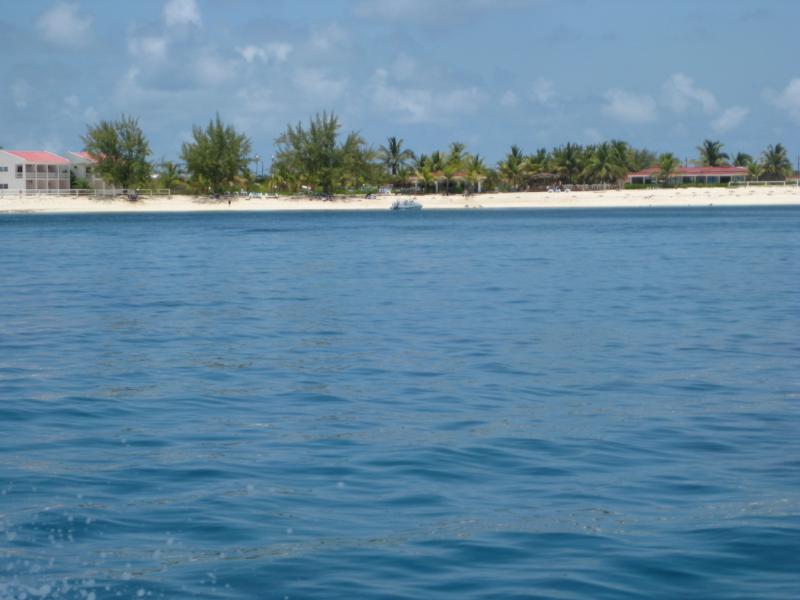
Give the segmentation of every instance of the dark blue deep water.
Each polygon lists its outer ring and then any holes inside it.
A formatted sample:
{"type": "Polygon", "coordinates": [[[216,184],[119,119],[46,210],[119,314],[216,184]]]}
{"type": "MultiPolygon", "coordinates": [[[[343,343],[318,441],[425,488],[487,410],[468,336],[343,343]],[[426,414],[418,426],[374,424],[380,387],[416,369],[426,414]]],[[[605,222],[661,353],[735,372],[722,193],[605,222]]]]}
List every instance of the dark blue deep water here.
{"type": "Polygon", "coordinates": [[[149,215],[0,216],[0,598],[407,598],[797,598],[800,591],[800,209],[706,209],[671,210],[149,215]]]}

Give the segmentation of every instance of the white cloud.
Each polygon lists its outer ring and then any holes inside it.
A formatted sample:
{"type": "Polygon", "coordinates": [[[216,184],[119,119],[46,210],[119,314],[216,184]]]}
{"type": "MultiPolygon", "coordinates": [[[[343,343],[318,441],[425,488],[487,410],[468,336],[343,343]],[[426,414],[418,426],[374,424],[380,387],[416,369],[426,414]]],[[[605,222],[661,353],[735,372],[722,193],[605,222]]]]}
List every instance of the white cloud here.
{"type": "Polygon", "coordinates": [[[199,27],[202,25],[202,21],[199,9],[195,0],[169,0],[164,7],[164,18],[166,25],[170,27],[183,26],[192,26],[199,27]]]}
{"type": "Polygon", "coordinates": [[[310,40],[311,46],[315,49],[321,52],[329,52],[338,47],[344,46],[349,42],[350,37],[347,31],[336,23],[331,23],[325,27],[314,31],[310,40]]]}
{"type": "Polygon", "coordinates": [[[390,84],[389,73],[384,69],[377,69],[371,85],[373,106],[380,112],[396,114],[402,121],[412,123],[425,123],[445,121],[453,115],[474,114],[485,102],[485,95],[476,87],[461,88],[442,91],[404,86],[400,87],[390,84]]]}
{"type": "Polygon", "coordinates": [[[27,108],[30,96],[33,90],[32,86],[27,81],[19,80],[11,84],[12,97],[15,105],[18,109],[23,109],[27,108]]]}
{"type": "Polygon", "coordinates": [[[237,48],[237,51],[247,63],[263,62],[264,63],[281,63],[286,62],[293,49],[290,44],[281,42],[273,42],[262,46],[249,45],[242,48],[237,48]]]}
{"type": "Polygon", "coordinates": [[[201,84],[212,85],[218,85],[231,80],[235,77],[236,72],[235,65],[230,61],[222,59],[212,54],[203,54],[196,59],[194,66],[195,74],[201,84]]]}
{"type": "Polygon", "coordinates": [[[88,41],[91,30],[92,18],[78,14],[78,4],[59,2],[38,18],[36,22],[36,26],[45,39],[55,44],[66,46],[82,46],[88,41]]]}
{"type": "Polygon", "coordinates": [[[331,76],[321,69],[315,68],[300,68],[295,71],[293,78],[295,84],[303,94],[316,99],[324,99],[324,101],[329,102],[341,96],[347,88],[347,81],[344,79],[338,79],[331,76]]]}
{"type": "Polygon", "coordinates": [[[776,93],[771,90],[767,90],[765,94],[767,100],[777,107],[786,111],[794,121],[800,123],[800,78],[791,80],[785,89],[781,93],[776,93]]]}
{"type": "Polygon", "coordinates": [[[654,121],[657,116],[656,104],[652,97],[648,95],[636,95],[622,90],[614,89],[606,92],[604,96],[606,103],[603,108],[603,112],[609,116],[624,121],[634,123],[644,123],[654,121]]]}
{"type": "Polygon", "coordinates": [[[500,99],[501,106],[508,108],[513,108],[519,104],[519,99],[517,95],[512,90],[507,90],[500,99]]]}
{"type": "Polygon", "coordinates": [[[724,110],[721,115],[712,121],[711,125],[714,130],[721,133],[729,131],[738,127],[748,114],[749,114],[750,110],[744,107],[736,106],[724,110]]]}
{"type": "Polygon", "coordinates": [[[663,89],[666,103],[673,111],[680,113],[686,112],[694,103],[699,104],[702,109],[705,113],[712,113],[716,111],[718,107],[717,101],[713,93],[708,90],[696,86],[691,78],[682,73],[676,73],[669,78],[663,85],[663,89]]]}
{"type": "Polygon", "coordinates": [[[531,89],[531,96],[534,101],[542,105],[551,106],[556,96],[555,86],[552,81],[539,77],[533,82],[531,89]]]}
{"type": "Polygon", "coordinates": [[[268,88],[256,85],[238,90],[236,96],[239,101],[238,105],[242,112],[252,116],[265,114],[275,110],[280,107],[275,101],[273,91],[268,88]]]}
{"type": "Polygon", "coordinates": [[[167,54],[167,41],[164,37],[150,36],[143,37],[130,37],[128,44],[129,52],[134,56],[141,58],[152,60],[163,60],[167,54]]]}

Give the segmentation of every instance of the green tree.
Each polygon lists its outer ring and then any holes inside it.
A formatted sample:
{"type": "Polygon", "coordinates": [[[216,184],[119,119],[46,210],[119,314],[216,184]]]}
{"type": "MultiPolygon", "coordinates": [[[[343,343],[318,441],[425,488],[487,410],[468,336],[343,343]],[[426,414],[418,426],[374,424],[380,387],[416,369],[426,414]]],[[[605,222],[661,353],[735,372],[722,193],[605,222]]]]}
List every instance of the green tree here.
{"type": "Polygon", "coordinates": [[[747,176],[749,181],[759,181],[764,173],[764,168],[761,164],[756,161],[751,161],[747,166],[748,174],[747,176]]]}
{"type": "Polygon", "coordinates": [[[753,160],[752,156],[746,153],[738,152],[734,158],[733,165],[737,167],[747,167],[753,160]]]}
{"type": "Polygon", "coordinates": [[[346,189],[353,190],[361,189],[365,185],[377,183],[381,177],[381,165],[375,162],[378,153],[369,147],[364,139],[357,132],[350,132],[346,138],[340,149],[342,156],[341,160],[340,185],[346,189]]]}
{"type": "Polygon", "coordinates": [[[429,166],[434,174],[443,170],[446,163],[446,159],[441,152],[437,150],[431,154],[429,162],[429,166]]]}
{"type": "Polygon", "coordinates": [[[653,166],[657,163],[658,159],[655,153],[646,149],[631,149],[630,162],[629,166],[632,171],[637,172],[653,166]]]}
{"type": "Polygon", "coordinates": [[[277,152],[275,160],[275,167],[300,184],[308,186],[327,195],[332,195],[338,186],[354,185],[359,182],[371,181],[375,178],[373,160],[374,154],[367,146],[361,136],[354,132],[348,135],[343,144],[338,144],[338,136],[341,126],[337,117],[332,113],[323,112],[311,118],[306,129],[301,122],[294,126],[290,125],[275,141],[277,152]]]}
{"type": "Polygon", "coordinates": [[[520,189],[524,183],[525,175],[524,168],[525,156],[520,147],[516,145],[512,145],[510,151],[506,156],[505,159],[498,164],[498,169],[500,176],[507,186],[516,191],[520,189]]]}
{"type": "MultiPolygon", "coordinates": [[[[70,180],[70,189],[78,189],[83,190],[92,189],[92,187],[88,180],[77,176],[74,171],[70,170],[69,174],[70,180]]],[[[2,149],[1,145],[0,149],[2,149]]]]}
{"type": "Polygon", "coordinates": [[[466,148],[465,144],[458,142],[452,142],[449,147],[449,151],[446,158],[446,163],[449,165],[454,166],[456,170],[462,169],[467,159],[466,148]]]}
{"type": "Polygon", "coordinates": [[[404,140],[393,137],[388,138],[386,146],[381,145],[378,150],[378,156],[389,174],[396,177],[400,171],[408,166],[415,158],[414,152],[409,149],[403,149],[402,146],[404,140]]]}
{"type": "Polygon", "coordinates": [[[238,133],[232,126],[223,124],[218,113],[205,129],[198,126],[193,127],[193,141],[182,144],[181,157],[186,164],[186,168],[196,189],[217,194],[231,190],[240,179],[249,175],[251,144],[246,135],[238,133]]]}
{"type": "Polygon", "coordinates": [[[85,151],[97,160],[96,170],[102,178],[115,186],[130,189],[148,182],[150,170],[148,157],[151,153],[149,144],[136,119],[123,114],[120,120],[114,121],[103,120],[98,124],[87,127],[87,133],[82,136],[85,151]]]}
{"type": "Polygon", "coordinates": [[[782,180],[793,173],[792,166],[786,149],[781,143],[770,145],[762,152],[762,163],[764,171],[764,175],[770,180],[782,180]]]}
{"type": "Polygon", "coordinates": [[[680,165],[679,159],[673,153],[664,153],[659,156],[658,163],[659,170],[658,175],[658,180],[662,182],[665,186],[669,183],[669,179],[673,176],[675,172],[680,165]]]}
{"type": "Polygon", "coordinates": [[[567,143],[565,146],[554,149],[553,154],[554,171],[568,183],[575,183],[582,170],[583,155],[582,149],[578,144],[567,143]]]}
{"type": "Polygon", "coordinates": [[[723,144],[718,141],[713,141],[706,138],[701,145],[697,147],[698,153],[698,160],[696,161],[699,166],[717,167],[722,166],[726,166],[729,155],[722,151],[723,144]]]}
{"type": "Polygon", "coordinates": [[[158,165],[157,170],[158,177],[157,181],[160,188],[173,190],[181,186],[184,182],[179,172],[177,164],[172,161],[162,160],[162,162],[158,165]]]}
{"type": "Polygon", "coordinates": [[[625,161],[625,156],[626,148],[615,147],[613,143],[603,142],[595,148],[591,153],[584,171],[584,176],[589,182],[612,183],[618,182],[624,179],[628,171],[625,161]]]}
{"type": "Polygon", "coordinates": [[[477,154],[468,158],[466,165],[466,178],[473,192],[477,190],[480,180],[485,177],[486,167],[483,158],[477,154]]]}

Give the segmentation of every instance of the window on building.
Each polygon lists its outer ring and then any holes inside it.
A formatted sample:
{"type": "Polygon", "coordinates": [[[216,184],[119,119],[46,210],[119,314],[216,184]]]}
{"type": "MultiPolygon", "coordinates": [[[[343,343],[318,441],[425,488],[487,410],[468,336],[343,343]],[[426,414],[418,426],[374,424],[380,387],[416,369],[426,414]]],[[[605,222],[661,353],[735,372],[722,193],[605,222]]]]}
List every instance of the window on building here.
{"type": "MultiPolygon", "coordinates": [[[[0,184],[0,189],[8,189],[8,184],[6,183],[2,183],[4,184],[0,184]]],[[[7,171],[7,168],[6,169],[7,171]]]]}
{"type": "Polygon", "coordinates": [[[23,165],[17,165],[16,168],[16,177],[18,178],[22,178],[23,174],[23,165]]]}
{"type": "Polygon", "coordinates": [[[8,167],[6,166],[0,166],[0,172],[8,172],[8,167]]]}

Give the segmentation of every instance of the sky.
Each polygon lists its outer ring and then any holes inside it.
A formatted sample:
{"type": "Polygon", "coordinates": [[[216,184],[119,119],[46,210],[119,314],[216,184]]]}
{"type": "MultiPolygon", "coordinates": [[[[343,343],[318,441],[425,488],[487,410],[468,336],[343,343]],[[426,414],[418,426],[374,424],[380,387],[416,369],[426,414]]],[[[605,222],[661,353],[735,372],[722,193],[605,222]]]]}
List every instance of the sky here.
{"type": "Polygon", "coordinates": [[[728,153],[747,152],[757,157],[768,144],[783,143],[796,163],[800,148],[800,73],[798,30],[800,2],[795,0],[140,0],[136,2],[99,0],[4,0],[0,18],[0,146],[15,149],[45,149],[61,153],[82,148],[81,136],[89,125],[126,114],[136,117],[151,143],[154,159],[176,159],[195,125],[205,126],[215,114],[248,135],[264,163],[274,154],[273,140],[287,127],[325,109],[339,115],[344,131],[357,130],[375,147],[395,135],[416,153],[429,153],[457,140],[494,165],[515,143],[528,153],[570,142],[589,144],[612,138],[691,160],[703,139],[720,140],[728,153]]]}

